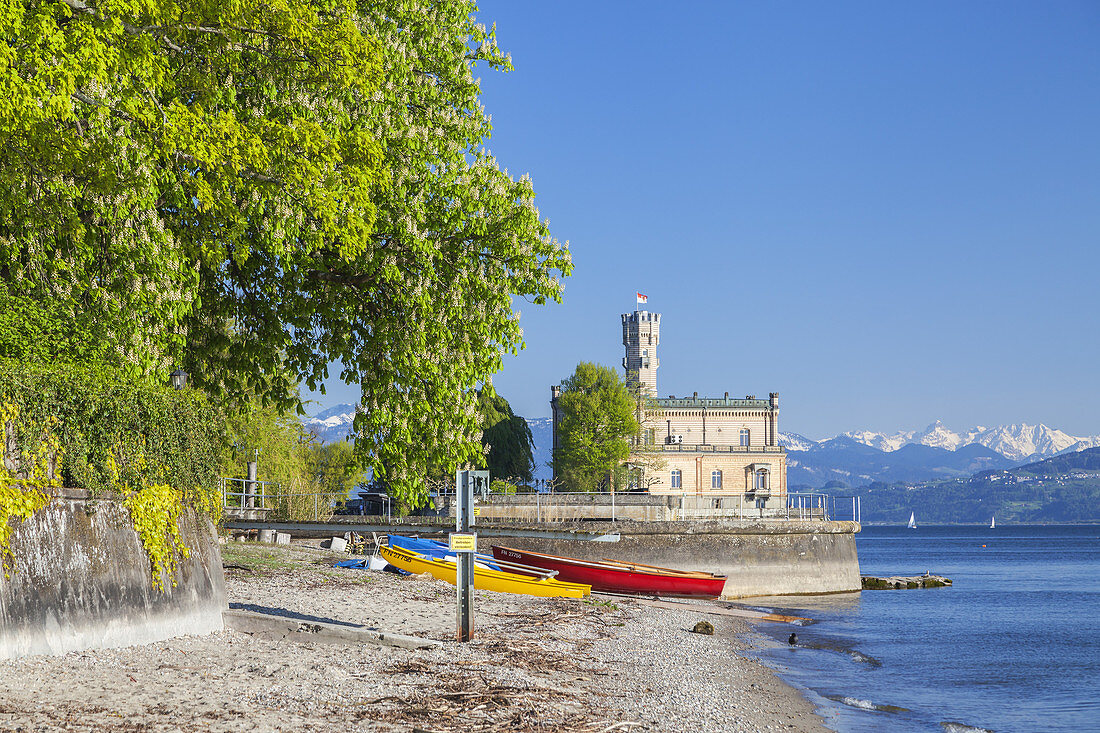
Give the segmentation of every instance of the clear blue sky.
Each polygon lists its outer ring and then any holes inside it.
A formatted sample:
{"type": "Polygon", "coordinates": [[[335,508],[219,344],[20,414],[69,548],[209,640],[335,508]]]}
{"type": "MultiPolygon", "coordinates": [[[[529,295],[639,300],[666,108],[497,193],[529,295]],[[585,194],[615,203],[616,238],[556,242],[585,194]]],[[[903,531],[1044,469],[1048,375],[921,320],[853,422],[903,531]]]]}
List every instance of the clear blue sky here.
{"type": "MultiPolygon", "coordinates": [[[[649,295],[649,309],[663,314],[658,385],[661,395],[781,394],[781,429],[820,438],[851,429],[910,430],[940,419],[955,429],[1012,422],[1042,422],[1078,435],[1100,433],[1100,2],[767,3],[531,2],[484,1],[478,18],[496,28],[517,69],[508,75],[482,69],[483,100],[496,128],[489,147],[512,174],[531,174],[541,210],[558,239],[569,240],[577,269],[566,285],[565,304],[539,307],[519,302],[528,347],[493,380],[520,415],[548,416],[549,386],[567,377],[580,359],[618,366],[622,357],[620,314],[633,309],[635,290],[649,295]]],[[[349,398],[350,392],[331,389],[322,406],[349,398]]]]}

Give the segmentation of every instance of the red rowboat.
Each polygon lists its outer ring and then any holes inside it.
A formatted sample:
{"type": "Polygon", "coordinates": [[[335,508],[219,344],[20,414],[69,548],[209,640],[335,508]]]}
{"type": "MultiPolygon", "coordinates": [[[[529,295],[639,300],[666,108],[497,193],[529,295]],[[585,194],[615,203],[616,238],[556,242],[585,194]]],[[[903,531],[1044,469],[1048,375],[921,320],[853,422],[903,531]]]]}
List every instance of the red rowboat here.
{"type": "Polygon", "coordinates": [[[492,550],[494,557],[500,560],[557,571],[557,580],[592,585],[592,590],[618,593],[692,597],[720,597],[727,576],[698,571],[686,571],[610,560],[589,561],[493,545],[492,550]]]}

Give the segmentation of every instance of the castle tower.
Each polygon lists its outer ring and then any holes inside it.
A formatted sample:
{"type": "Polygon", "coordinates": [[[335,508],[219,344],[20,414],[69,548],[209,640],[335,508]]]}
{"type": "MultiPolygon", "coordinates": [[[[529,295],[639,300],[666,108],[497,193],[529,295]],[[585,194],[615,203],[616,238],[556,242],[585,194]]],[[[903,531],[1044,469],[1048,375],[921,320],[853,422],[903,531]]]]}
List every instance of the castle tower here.
{"type": "Polygon", "coordinates": [[[623,360],[623,366],[626,373],[627,386],[639,385],[642,392],[654,397],[657,395],[656,374],[659,363],[657,356],[657,348],[659,344],[660,324],[660,314],[638,309],[632,313],[622,314],[623,340],[626,354],[623,360]]]}

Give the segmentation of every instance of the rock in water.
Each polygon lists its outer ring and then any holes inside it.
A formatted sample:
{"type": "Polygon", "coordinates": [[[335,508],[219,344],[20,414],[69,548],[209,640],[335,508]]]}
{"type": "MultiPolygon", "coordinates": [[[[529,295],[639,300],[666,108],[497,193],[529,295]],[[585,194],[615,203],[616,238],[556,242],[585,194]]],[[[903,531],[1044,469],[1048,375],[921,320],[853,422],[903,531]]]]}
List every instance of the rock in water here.
{"type": "Polygon", "coordinates": [[[692,632],[709,635],[713,635],[714,631],[713,625],[707,621],[700,621],[694,625],[692,632]]]}

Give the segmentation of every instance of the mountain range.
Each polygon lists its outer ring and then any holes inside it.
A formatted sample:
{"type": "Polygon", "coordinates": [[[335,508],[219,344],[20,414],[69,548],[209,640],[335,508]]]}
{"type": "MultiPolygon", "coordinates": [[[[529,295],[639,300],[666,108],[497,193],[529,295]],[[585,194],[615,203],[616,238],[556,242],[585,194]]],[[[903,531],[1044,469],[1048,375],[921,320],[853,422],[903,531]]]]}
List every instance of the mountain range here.
{"type": "Polygon", "coordinates": [[[890,434],[871,431],[848,432],[843,435],[860,443],[888,452],[895,451],[907,445],[918,444],[953,450],[973,444],[983,445],[1012,460],[1019,461],[1038,460],[1065,452],[1074,452],[1093,447],[1100,447],[1100,436],[1076,437],[1044,425],[1013,424],[994,427],[977,426],[961,433],[949,429],[939,420],[924,429],[915,431],[901,431],[890,434]]]}
{"type": "Polygon", "coordinates": [[[1100,436],[1076,437],[1044,425],[1011,424],[990,428],[978,426],[962,433],[954,432],[938,421],[921,430],[886,433],[867,431],[852,431],[819,442],[795,433],[780,433],[779,442],[788,449],[788,483],[793,488],[813,489],[842,484],[849,487],[867,485],[873,482],[915,482],[966,477],[981,471],[1009,469],[1022,464],[1058,455],[1100,446],[1100,436]]]}

